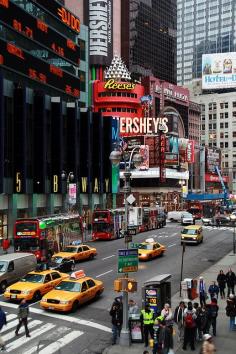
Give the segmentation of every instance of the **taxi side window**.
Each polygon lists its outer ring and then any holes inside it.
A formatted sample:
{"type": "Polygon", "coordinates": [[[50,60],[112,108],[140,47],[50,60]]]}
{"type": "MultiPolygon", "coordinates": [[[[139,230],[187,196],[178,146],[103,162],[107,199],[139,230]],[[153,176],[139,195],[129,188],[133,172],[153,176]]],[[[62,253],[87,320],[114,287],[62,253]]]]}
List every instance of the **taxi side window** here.
{"type": "Polygon", "coordinates": [[[94,281],[91,279],[90,278],[87,282],[89,288],[91,288],[95,286],[96,285],[94,281]]]}
{"type": "Polygon", "coordinates": [[[56,273],[52,273],[51,275],[53,280],[61,278],[61,276],[59,274],[55,272],[56,273]]]}
{"type": "Polygon", "coordinates": [[[82,252],[82,248],[80,246],[77,250],[77,254],[78,253],[82,252]]]}
{"type": "Polygon", "coordinates": [[[87,289],[87,283],[85,282],[82,283],[81,292],[85,292],[87,289]]]}
{"type": "Polygon", "coordinates": [[[83,251],[88,251],[89,250],[88,246],[83,246],[83,251]]]}
{"type": "Polygon", "coordinates": [[[14,270],[14,264],[12,260],[9,264],[8,269],[9,273],[10,272],[14,270]]]}
{"type": "Polygon", "coordinates": [[[51,277],[50,274],[48,274],[45,276],[44,283],[47,283],[51,281],[51,277]]]}
{"type": "Polygon", "coordinates": [[[160,245],[158,244],[156,244],[156,249],[160,248],[160,245]]]}
{"type": "Polygon", "coordinates": [[[153,249],[154,251],[157,247],[155,243],[153,246],[153,249]]]}

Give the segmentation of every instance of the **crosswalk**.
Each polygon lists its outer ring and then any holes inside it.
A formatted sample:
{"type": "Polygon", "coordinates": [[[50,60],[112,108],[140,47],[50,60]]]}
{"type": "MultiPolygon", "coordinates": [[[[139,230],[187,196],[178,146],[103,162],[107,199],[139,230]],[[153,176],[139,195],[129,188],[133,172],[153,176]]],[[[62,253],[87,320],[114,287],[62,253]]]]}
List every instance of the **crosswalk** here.
{"type": "Polygon", "coordinates": [[[219,226],[221,227],[206,225],[201,226],[204,228],[202,229],[205,229],[209,231],[219,230],[222,231],[231,230],[232,232],[233,228],[232,227],[226,226],[219,226]]]}
{"type": "Polygon", "coordinates": [[[18,319],[16,314],[8,314],[6,311],[7,319],[7,325],[3,327],[1,331],[1,335],[5,343],[6,350],[5,352],[21,354],[32,354],[36,353],[43,354],[47,354],[60,353],[61,349],[75,340],[82,336],[84,332],[78,330],[74,330],[69,327],[65,326],[58,326],[58,324],[45,322],[41,320],[37,319],[33,319],[29,316],[28,322],[28,326],[30,333],[31,337],[27,338],[25,335],[25,330],[23,325],[19,332],[19,336],[15,336],[15,330],[18,323],[18,319]]]}

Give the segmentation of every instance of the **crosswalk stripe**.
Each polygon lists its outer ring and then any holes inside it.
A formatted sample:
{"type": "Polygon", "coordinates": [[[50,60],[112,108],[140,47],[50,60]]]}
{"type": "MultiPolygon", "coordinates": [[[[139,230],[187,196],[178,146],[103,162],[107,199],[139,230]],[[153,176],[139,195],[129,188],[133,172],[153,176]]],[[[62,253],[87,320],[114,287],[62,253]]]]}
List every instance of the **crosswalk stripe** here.
{"type": "MultiPolygon", "coordinates": [[[[13,338],[17,336],[15,336],[15,331],[12,331],[3,336],[4,340],[4,341],[8,341],[13,338]]],[[[43,322],[39,320],[35,320],[33,321],[32,321],[28,323],[28,327],[29,329],[33,328],[42,323],[43,322]]],[[[16,322],[14,327],[16,328],[16,327],[19,322],[18,320],[12,322],[16,322]]],[[[24,330],[24,328],[23,324],[21,328],[23,327],[24,330]]]]}
{"type": "MultiPolygon", "coordinates": [[[[57,340],[47,346],[46,346],[43,348],[44,345],[39,345],[39,349],[40,349],[39,353],[42,354],[52,354],[56,352],[60,349],[66,345],[70,343],[74,340],[81,336],[84,332],[80,331],[73,331],[71,332],[57,340]]],[[[36,353],[37,347],[38,346],[34,346],[34,347],[28,350],[29,351],[24,351],[24,354],[32,354],[36,353]]]]}
{"type": "MultiPolygon", "coordinates": [[[[19,321],[17,317],[17,315],[12,315],[11,318],[10,317],[10,314],[7,318],[7,325],[3,327],[3,330],[2,328],[1,333],[7,332],[10,329],[17,326],[17,325],[19,321]],[[10,321],[9,323],[9,318],[12,319],[15,318],[15,320],[14,321],[10,321]]],[[[28,319],[31,320],[31,318],[28,319]]]]}
{"type": "MultiPolygon", "coordinates": [[[[51,323],[48,323],[46,324],[40,328],[35,330],[32,332],[30,332],[31,338],[27,338],[24,336],[12,342],[8,345],[6,345],[6,347],[7,351],[16,349],[16,347],[19,351],[19,347],[24,344],[27,343],[32,340],[44,333],[50,330],[56,326],[57,325],[55,325],[51,323]]],[[[25,351],[24,352],[25,354],[25,351]]]]}
{"type": "MultiPolygon", "coordinates": [[[[55,342],[46,347],[42,350],[40,350],[39,354],[52,354],[58,351],[58,349],[63,347],[71,342],[83,334],[83,332],[81,331],[73,331],[69,333],[55,342]]],[[[26,354],[25,352],[24,354],[26,354]]]]}

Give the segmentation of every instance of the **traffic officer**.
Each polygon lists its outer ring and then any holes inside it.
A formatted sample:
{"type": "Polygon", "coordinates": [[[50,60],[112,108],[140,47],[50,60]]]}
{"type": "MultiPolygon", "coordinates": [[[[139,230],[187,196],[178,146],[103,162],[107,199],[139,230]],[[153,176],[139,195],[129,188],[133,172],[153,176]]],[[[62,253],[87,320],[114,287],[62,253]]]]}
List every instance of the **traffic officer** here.
{"type": "Polygon", "coordinates": [[[144,334],[145,346],[146,348],[148,346],[149,332],[152,339],[154,338],[153,323],[154,325],[154,312],[151,308],[150,310],[150,306],[147,304],[145,307],[145,309],[141,310],[141,314],[140,318],[143,324],[143,330],[144,334]]]}

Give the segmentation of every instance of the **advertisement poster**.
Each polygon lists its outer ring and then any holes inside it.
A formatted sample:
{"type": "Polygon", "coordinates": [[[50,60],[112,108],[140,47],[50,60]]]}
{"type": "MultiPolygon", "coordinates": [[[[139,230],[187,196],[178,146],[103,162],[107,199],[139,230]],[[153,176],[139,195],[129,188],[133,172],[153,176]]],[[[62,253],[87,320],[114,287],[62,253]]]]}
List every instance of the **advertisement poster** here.
{"type": "Polygon", "coordinates": [[[141,145],[140,148],[139,152],[143,159],[143,160],[139,168],[141,170],[148,170],[149,168],[149,146],[147,145],[141,145]]]}
{"type": "Polygon", "coordinates": [[[153,309],[154,313],[157,313],[158,308],[157,303],[157,289],[145,289],[145,303],[150,305],[150,308],[153,309]]]}
{"type": "Polygon", "coordinates": [[[206,153],[206,172],[211,173],[216,173],[215,167],[218,166],[220,169],[221,167],[221,152],[219,148],[207,148],[205,149],[206,153]]]}
{"type": "Polygon", "coordinates": [[[76,196],[77,188],[76,183],[69,183],[69,204],[71,204],[75,205],[76,203],[76,196]]]}
{"type": "Polygon", "coordinates": [[[194,140],[189,140],[187,144],[186,151],[186,162],[190,163],[194,163],[195,161],[194,156],[195,158],[194,153],[194,140]]]}
{"type": "Polygon", "coordinates": [[[134,321],[136,320],[132,320],[131,322],[130,320],[130,328],[131,338],[132,342],[141,342],[143,341],[142,330],[142,324],[140,320],[134,321]]]}
{"type": "Polygon", "coordinates": [[[204,54],[202,57],[202,89],[213,89],[232,88],[236,88],[236,52],[231,52],[227,53],[204,54]]]}

